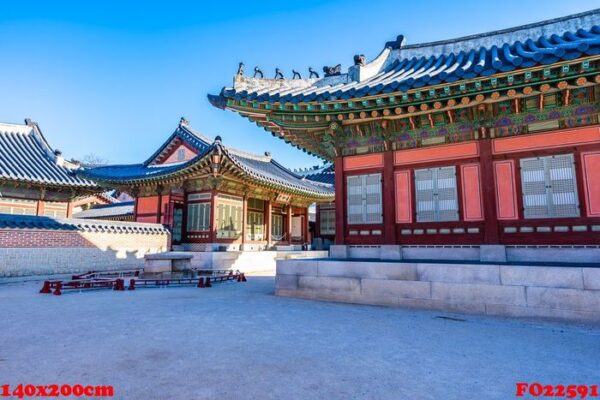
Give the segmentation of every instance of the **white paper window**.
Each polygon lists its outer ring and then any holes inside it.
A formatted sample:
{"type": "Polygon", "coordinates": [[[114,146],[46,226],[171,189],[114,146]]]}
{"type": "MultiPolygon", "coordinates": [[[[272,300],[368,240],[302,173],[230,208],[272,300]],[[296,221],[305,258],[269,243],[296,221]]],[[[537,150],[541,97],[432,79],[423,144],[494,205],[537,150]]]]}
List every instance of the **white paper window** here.
{"type": "Polygon", "coordinates": [[[271,224],[272,222],[271,231],[272,239],[276,241],[283,240],[284,238],[284,220],[283,215],[277,214],[273,214],[272,217],[271,224]]]}
{"type": "Polygon", "coordinates": [[[450,167],[435,168],[415,170],[415,187],[417,222],[457,221],[459,219],[458,214],[458,207],[455,166],[450,167]]]}
{"type": "Polygon", "coordinates": [[[264,214],[261,212],[249,211],[247,221],[247,236],[246,234],[248,240],[254,240],[258,241],[260,240],[264,240],[264,214]]]}
{"type": "Polygon", "coordinates": [[[210,230],[210,213],[211,207],[210,203],[194,203],[188,204],[187,225],[187,231],[205,231],[210,230]]]}
{"type": "Polygon", "coordinates": [[[303,216],[292,217],[292,230],[291,235],[292,233],[292,239],[296,239],[297,240],[302,239],[303,216]]]}
{"type": "Polygon", "coordinates": [[[335,210],[320,210],[320,235],[335,235],[335,210]]]}
{"type": "Polygon", "coordinates": [[[185,159],[186,153],[185,148],[179,148],[177,152],[177,160],[180,161],[184,161],[185,159]]]}
{"type": "Polygon", "coordinates": [[[348,210],[347,212],[348,224],[370,224],[383,223],[382,209],[381,174],[360,175],[347,177],[347,200],[348,210]]]}
{"type": "Polygon", "coordinates": [[[230,198],[224,198],[220,195],[217,200],[218,204],[216,207],[216,232],[217,238],[237,238],[240,236],[242,229],[242,214],[243,212],[242,199],[230,198]]]}
{"type": "Polygon", "coordinates": [[[524,213],[524,218],[545,218],[578,217],[580,214],[575,175],[574,158],[572,154],[522,159],[520,163],[524,213]]]}

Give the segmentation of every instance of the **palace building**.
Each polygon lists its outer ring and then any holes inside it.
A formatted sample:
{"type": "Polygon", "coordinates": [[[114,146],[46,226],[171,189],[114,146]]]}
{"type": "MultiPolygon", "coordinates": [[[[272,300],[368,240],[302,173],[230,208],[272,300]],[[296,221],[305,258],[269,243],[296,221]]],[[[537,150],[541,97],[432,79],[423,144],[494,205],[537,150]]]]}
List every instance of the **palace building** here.
{"type": "Polygon", "coordinates": [[[71,217],[78,201],[82,198],[92,197],[99,190],[93,181],[76,176],[76,172],[81,168],[78,164],[65,160],[60,151],[52,148],[42,133],[37,123],[26,118],[25,124],[18,124],[0,123],[0,213],[5,214],[34,215],[52,217],[71,217]]]}
{"type": "MultiPolygon", "coordinates": [[[[302,249],[310,241],[308,223],[308,206],[316,202],[331,202],[335,196],[332,184],[314,180],[289,170],[273,159],[270,154],[256,155],[226,146],[218,135],[213,141],[196,132],[183,117],[176,129],[158,149],[144,163],[129,165],[114,165],[85,169],[81,175],[96,182],[100,185],[117,189],[134,195],[133,217],[134,221],[160,223],[169,226],[172,232],[172,242],[180,249],[192,251],[232,250],[302,249]]],[[[110,211],[105,208],[90,213],[110,211]]]]}
{"type": "MultiPolygon", "coordinates": [[[[407,44],[403,36],[387,43],[379,55],[369,62],[363,54],[354,55],[354,64],[343,73],[340,65],[323,68],[323,76],[311,69],[308,77],[285,78],[279,69],[273,79],[263,78],[259,68],[253,77],[245,76],[242,63],[231,87],[224,87],[220,94],[207,96],[214,106],[236,112],[285,142],[333,163],[335,174],[335,212],[323,213],[327,208],[319,207],[320,232],[334,233],[336,244],[446,245],[597,245],[600,241],[600,9],[589,12],[493,32],[428,43],[407,44]]],[[[310,200],[322,202],[316,195],[310,200]]]]}

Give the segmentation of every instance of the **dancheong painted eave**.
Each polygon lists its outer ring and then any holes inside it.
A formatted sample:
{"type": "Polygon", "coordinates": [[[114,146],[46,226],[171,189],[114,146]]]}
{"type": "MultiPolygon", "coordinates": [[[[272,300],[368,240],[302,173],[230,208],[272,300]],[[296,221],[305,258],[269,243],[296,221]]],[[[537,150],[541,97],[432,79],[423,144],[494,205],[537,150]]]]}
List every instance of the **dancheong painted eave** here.
{"type": "MultiPolygon", "coordinates": [[[[525,102],[540,96],[559,96],[562,116],[575,112],[569,109],[573,93],[583,90],[591,90],[600,83],[600,9],[514,28],[450,40],[405,46],[402,35],[396,41],[388,42],[379,56],[367,63],[363,55],[355,55],[355,65],[342,74],[340,66],[323,68],[326,74],[322,79],[313,71],[308,79],[284,79],[280,70],[274,79],[244,76],[242,65],[234,78],[234,86],[224,88],[219,95],[207,95],[214,106],[236,112],[277,137],[307,153],[329,160],[344,153],[347,146],[344,139],[353,128],[352,136],[364,137],[365,128],[385,131],[377,140],[390,144],[393,136],[415,135],[420,126],[417,119],[424,117],[433,128],[439,129],[438,121],[442,119],[449,125],[465,122],[464,115],[456,118],[461,109],[472,108],[467,112],[476,115],[480,108],[509,101],[525,102]],[[391,121],[399,121],[400,131],[393,131],[398,127],[391,121]]],[[[468,121],[474,129],[493,127],[502,116],[495,111],[493,118],[468,121]]],[[[524,107],[515,105],[516,115],[524,107]]]]}
{"type": "Polygon", "coordinates": [[[260,185],[321,200],[331,200],[334,196],[333,185],[311,180],[291,171],[273,159],[268,153],[264,155],[256,155],[244,152],[224,145],[220,137],[211,142],[205,137],[193,130],[185,119],[182,119],[177,129],[157,151],[145,163],[125,165],[112,165],[85,169],[80,171],[80,175],[106,185],[150,185],[176,182],[210,173],[211,154],[218,153],[223,156],[223,165],[236,170],[247,179],[260,185]],[[178,143],[184,143],[194,149],[195,155],[187,161],[164,164],[158,164],[154,162],[166,148],[171,147],[174,141],[178,143]]]}

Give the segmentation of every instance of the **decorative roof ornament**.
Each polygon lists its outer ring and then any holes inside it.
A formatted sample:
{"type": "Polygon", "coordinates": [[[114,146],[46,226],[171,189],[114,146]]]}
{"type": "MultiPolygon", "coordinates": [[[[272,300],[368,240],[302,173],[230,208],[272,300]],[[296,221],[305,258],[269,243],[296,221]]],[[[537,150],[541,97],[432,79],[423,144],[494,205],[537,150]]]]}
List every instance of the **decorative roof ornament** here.
{"type": "Polygon", "coordinates": [[[189,124],[188,120],[184,117],[182,116],[180,119],[179,125],[181,126],[182,125],[187,125],[189,124]]]}
{"type": "Polygon", "coordinates": [[[308,68],[309,74],[309,78],[314,78],[319,79],[319,74],[310,67],[308,68]]]}
{"type": "Polygon", "coordinates": [[[237,71],[237,75],[242,76],[244,75],[244,68],[245,66],[243,62],[239,62],[238,70],[237,71]]]}
{"type": "Polygon", "coordinates": [[[292,70],[293,76],[292,80],[293,79],[302,79],[302,78],[301,74],[297,71],[296,70],[292,70]]]}
{"type": "Polygon", "coordinates": [[[253,77],[256,78],[258,76],[259,78],[263,78],[264,76],[263,72],[262,71],[257,65],[254,69],[254,73],[253,77]]]}
{"type": "Polygon", "coordinates": [[[282,71],[278,68],[275,69],[275,74],[274,79],[284,79],[284,77],[282,71]]]}
{"type": "Polygon", "coordinates": [[[325,77],[336,76],[341,75],[341,64],[337,64],[337,65],[332,67],[328,66],[324,66],[323,69],[325,76],[325,77]]]}
{"type": "Polygon", "coordinates": [[[364,54],[358,54],[354,56],[354,65],[358,66],[362,66],[366,65],[366,58],[364,54]]]}
{"type": "Polygon", "coordinates": [[[404,35],[398,35],[396,39],[397,40],[386,42],[385,47],[394,50],[399,50],[405,43],[405,39],[404,35]]]}

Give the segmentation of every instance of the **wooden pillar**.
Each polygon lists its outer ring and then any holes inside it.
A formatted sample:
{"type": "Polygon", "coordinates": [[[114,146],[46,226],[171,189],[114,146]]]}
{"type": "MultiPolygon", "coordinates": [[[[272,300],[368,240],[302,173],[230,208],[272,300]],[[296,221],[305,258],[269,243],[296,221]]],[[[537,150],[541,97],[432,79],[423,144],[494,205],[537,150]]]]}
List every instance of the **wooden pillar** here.
{"type": "Polygon", "coordinates": [[[345,216],[345,210],[347,202],[344,194],[345,192],[345,180],[343,170],[343,157],[339,156],[334,160],[335,176],[335,244],[340,245],[344,244],[345,228],[346,223],[345,216]]]}
{"type": "Polygon", "coordinates": [[[36,215],[39,216],[43,216],[45,211],[45,204],[44,200],[40,200],[37,200],[36,207],[36,215]]]}
{"type": "Polygon", "coordinates": [[[242,230],[241,245],[241,249],[242,251],[245,243],[246,243],[248,219],[248,204],[247,200],[248,200],[246,193],[243,197],[242,210],[242,230]]]}
{"type": "Polygon", "coordinates": [[[211,190],[210,209],[210,228],[209,226],[210,234],[210,243],[215,243],[216,241],[216,194],[217,194],[216,190],[211,190]]]}
{"type": "Polygon", "coordinates": [[[395,214],[394,161],[394,155],[393,151],[386,151],[384,154],[384,167],[382,179],[382,198],[383,208],[384,238],[383,244],[387,244],[389,245],[396,244],[396,218],[395,214]]]}
{"type": "Polygon", "coordinates": [[[286,224],[288,241],[291,246],[292,243],[292,217],[293,215],[292,208],[291,204],[287,206],[287,226],[286,224]]]}
{"type": "Polygon", "coordinates": [[[73,215],[73,210],[74,206],[72,201],[68,201],[70,202],[67,202],[67,206],[66,215],[67,218],[71,218],[73,215]]]}
{"type": "MultiPolygon", "coordinates": [[[[303,224],[303,232],[304,238],[303,242],[310,246],[310,241],[309,234],[310,236],[309,229],[309,209],[307,206],[305,209],[305,216],[303,224]]],[[[309,249],[310,247],[306,248],[309,249]]]]}
{"type": "Polygon", "coordinates": [[[156,222],[160,224],[162,221],[161,222],[162,212],[162,187],[158,186],[160,187],[157,187],[157,198],[158,200],[156,218],[156,222]]]}
{"type": "Polygon", "coordinates": [[[272,220],[272,204],[270,200],[266,200],[268,201],[265,201],[265,211],[264,209],[265,214],[266,228],[265,235],[265,239],[267,243],[267,248],[269,248],[271,243],[272,237],[271,239],[272,233],[271,234],[272,220]]]}
{"type": "Polygon", "coordinates": [[[491,139],[484,139],[479,141],[480,149],[481,174],[485,229],[484,234],[484,244],[499,244],[499,227],[496,210],[496,187],[493,168],[492,145],[491,139]]]}

